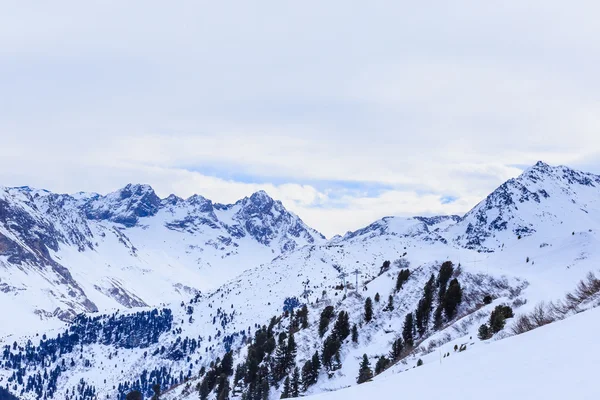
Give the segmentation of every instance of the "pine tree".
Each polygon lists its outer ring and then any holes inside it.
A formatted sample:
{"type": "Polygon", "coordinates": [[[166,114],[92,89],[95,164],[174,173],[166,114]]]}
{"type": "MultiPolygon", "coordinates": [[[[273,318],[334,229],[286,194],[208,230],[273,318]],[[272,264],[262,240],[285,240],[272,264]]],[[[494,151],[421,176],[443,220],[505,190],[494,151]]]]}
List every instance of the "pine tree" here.
{"type": "Polygon", "coordinates": [[[230,351],[224,355],[222,362],[221,360],[221,372],[223,373],[227,376],[231,376],[233,373],[233,353],[234,352],[230,351]]]}
{"type": "Polygon", "coordinates": [[[400,359],[404,346],[403,341],[402,343],[402,338],[397,338],[393,343],[392,345],[392,349],[389,355],[390,358],[395,361],[399,359],[400,359]]]}
{"type": "Polygon", "coordinates": [[[283,388],[280,399],[286,399],[290,397],[290,393],[291,389],[290,385],[290,381],[289,377],[286,377],[284,381],[283,388]]]}
{"type": "Polygon", "coordinates": [[[390,293],[388,300],[388,305],[387,303],[386,309],[389,311],[393,311],[394,309],[394,302],[393,297],[390,293]]]}
{"type": "Polygon", "coordinates": [[[151,400],[159,400],[160,398],[161,390],[160,384],[154,384],[152,387],[152,389],[154,393],[151,400]]]}
{"type": "Polygon", "coordinates": [[[371,369],[369,360],[366,354],[363,354],[363,359],[360,365],[359,374],[357,378],[357,383],[360,384],[365,382],[369,380],[373,377],[373,373],[371,369]]]}
{"type": "Polygon", "coordinates": [[[352,331],[352,342],[357,343],[358,341],[358,334],[357,325],[355,324],[353,324],[352,331]]]}
{"type": "Polygon", "coordinates": [[[310,385],[311,386],[314,382],[313,381],[314,372],[311,358],[305,362],[305,363],[302,368],[301,375],[303,387],[303,391],[306,391],[310,385]]]}
{"type": "Polygon", "coordinates": [[[420,336],[423,336],[427,330],[431,313],[433,300],[433,291],[435,280],[433,273],[430,278],[426,284],[423,289],[423,296],[419,302],[415,315],[416,315],[416,327],[418,332],[420,336]]]}
{"type": "Polygon", "coordinates": [[[370,297],[367,297],[364,307],[364,316],[365,320],[367,323],[371,321],[373,316],[373,310],[372,301],[370,297]]]}
{"type": "Polygon", "coordinates": [[[411,272],[407,269],[403,269],[399,272],[396,283],[395,290],[397,293],[402,288],[404,283],[408,280],[410,273],[411,272]]]}
{"type": "Polygon", "coordinates": [[[380,299],[380,296],[378,292],[377,292],[375,296],[374,297],[374,301],[377,303],[379,303],[380,299]]]}
{"type": "Polygon", "coordinates": [[[333,334],[336,335],[339,339],[341,341],[345,340],[349,335],[350,333],[349,321],[349,317],[348,313],[344,311],[340,311],[333,330],[333,334]]]}
{"type": "Polygon", "coordinates": [[[403,328],[402,335],[404,342],[407,347],[412,347],[414,342],[413,341],[413,332],[414,328],[413,321],[413,317],[412,313],[408,313],[405,318],[405,320],[403,328]]]}
{"type": "Polygon", "coordinates": [[[229,395],[230,389],[229,384],[229,380],[225,374],[222,374],[219,380],[219,385],[217,389],[217,400],[229,400],[229,395]]]}
{"type": "Polygon", "coordinates": [[[453,263],[450,261],[445,261],[442,265],[438,274],[437,284],[439,289],[438,293],[438,297],[441,302],[444,297],[447,288],[447,284],[451,277],[454,271],[453,263]]]}
{"type": "Polygon", "coordinates": [[[484,324],[480,326],[478,332],[478,338],[481,340],[486,340],[490,338],[492,336],[489,328],[488,325],[484,324]]]}
{"type": "Polygon", "coordinates": [[[136,390],[127,394],[126,399],[127,400],[143,400],[143,397],[142,393],[136,390]]]}
{"type": "Polygon", "coordinates": [[[334,315],[334,307],[332,306],[327,306],[322,312],[320,317],[319,328],[319,336],[321,336],[322,337],[327,330],[328,327],[331,319],[334,315]]]}
{"type": "Polygon", "coordinates": [[[296,398],[299,397],[300,389],[300,375],[299,371],[297,367],[295,367],[293,373],[291,382],[290,387],[290,392],[291,396],[296,398]]]}
{"type": "Polygon", "coordinates": [[[375,366],[375,373],[376,375],[381,373],[382,372],[387,368],[390,363],[390,361],[387,357],[383,356],[381,356],[378,360],[375,366]]]}
{"type": "Polygon", "coordinates": [[[457,279],[455,277],[450,283],[444,298],[443,307],[448,320],[450,320],[454,317],[456,310],[457,306],[462,302],[462,290],[460,285],[457,279]]]}

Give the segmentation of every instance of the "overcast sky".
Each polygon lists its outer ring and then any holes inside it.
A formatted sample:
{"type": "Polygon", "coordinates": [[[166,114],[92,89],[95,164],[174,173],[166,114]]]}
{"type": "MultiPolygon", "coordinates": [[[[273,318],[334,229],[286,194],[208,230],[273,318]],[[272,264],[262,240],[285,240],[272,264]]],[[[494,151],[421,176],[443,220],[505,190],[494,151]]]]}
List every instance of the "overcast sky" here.
{"type": "Polygon", "coordinates": [[[36,2],[0,1],[0,185],[40,187],[59,192],[93,191],[106,194],[130,182],[150,183],[160,196],[201,194],[218,202],[232,202],[262,188],[327,236],[363,226],[385,215],[424,215],[466,212],[497,186],[539,160],[600,173],[600,4],[596,1],[331,1],[116,1],[36,2]]]}

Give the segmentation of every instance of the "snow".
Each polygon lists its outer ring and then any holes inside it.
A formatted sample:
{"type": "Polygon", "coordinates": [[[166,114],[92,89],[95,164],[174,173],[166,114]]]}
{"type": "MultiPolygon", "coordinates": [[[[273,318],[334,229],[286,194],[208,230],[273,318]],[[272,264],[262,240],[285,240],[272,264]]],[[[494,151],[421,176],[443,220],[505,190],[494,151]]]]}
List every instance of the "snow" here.
{"type": "MultiPolygon", "coordinates": [[[[469,393],[462,398],[489,397],[497,385],[493,374],[509,374],[515,369],[524,375],[535,363],[550,362],[559,372],[577,361],[560,353],[566,348],[549,339],[525,339],[561,328],[565,337],[572,322],[594,330],[596,309],[518,337],[498,340],[507,335],[509,328],[486,343],[476,339],[477,329],[496,305],[521,303],[515,313],[529,312],[539,301],[556,300],[572,289],[588,271],[597,271],[600,259],[600,189],[600,177],[539,164],[516,179],[505,184],[463,217],[416,218],[386,217],[361,230],[326,241],[306,226],[315,243],[304,236],[287,235],[299,218],[290,213],[267,246],[248,234],[239,238],[228,234],[224,226],[248,223],[270,227],[283,211],[277,201],[266,217],[255,211],[268,202],[262,192],[253,197],[261,202],[256,206],[248,203],[252,197],[230,205],[215,205],[200,196],[175,202],[164,200],[155,215],[140,218],[135,226],[127,227],[104,220],[90,221],[71,211],[80,202],[96,196],[81,195],[57,210],[48,203],[19,190],[0,191],[0,199],[10,197],[42,222],[54,219],[76,222],[56,224],[58,232],[68,238],[73,229],[82,232],[89,228],[91,248],[80,249],[75,240],[61,242],[58,251],[49,251],[55,261],[65,265],[90,300],[104,312],[126,308],[105,292],[116,285],[152,306],[167,303],[174,313],[173,330],[162,335],[158,344],[146,349],[119,350],[119,369],[107,371],[98,366],[109,364],[110,347],[94,345],[85,350],[94,353],[94,368],[87,370],[81,365],[61,378],[62,391],[83,377],[98,388],[102,399],[115,394],[110,388],[122,381],[135,379],[141,368],[165,367],[186,371],[190,363],[142,356],[163,345],[167,347],[179,337],[204,338],[201,349],[191,357],[195,372],[225,352],[220,340],[207,341],[208,336],[227,335],[268,323],[271,316],[280,315],[285,298],[293,296],[301,297],[306,279],[312,292],[308,297],[310,328],[297,333],[299,366],[323,345],[316,331],[320,312],[327,304],[349,313],[351,323],[361,324],[358,344],[346,342],[341,349],[342,367],[329,378],[324,373],[306,395],[318,394],[354,385],[361,357],[367,353],[373,367],[378,356],[387,354],[401,328],[406,314],[415,310],[425,282],[447,259],[462,267],[458,279],[469,298],[459,307],[457,319],[422,342],[416,353],[366,384],[341,392],[316,396],[360,396],[381,392],[380,399],[403,394],[400,387],[440,394],[469,393]],[[399,293],[394,292],[395,280],[400,267],[393,264],[389,272],[378,274],[384,260],[408,262],[412,276],[399,293]],[[378,292],[382,300],[374,305],[374,321],[362,324],[365,297],[374,298],[378,292]],[[217,308],[232,316],[225,328],[213,323],[217,308]],[[335,289],[340,271],[346,271],[351,285],[346,291],[335,289]],[[533,345],[529,341],[545,345],[551,359],[543,359],[543,352],[523,353],[533,345]],[[183,229],[168,229],[164,225],[190,217],[193,223],[183,229]],[[281,251],[281,243],[293,237],[298,247],[292,251],[281,251]],[[391,293],[396,307],[392,313],[383,310],[391,293]],[[480,304],[484,294],[494,295],[494,302],[484,307],[480,304]],[[519,238],[514,230],[528,226],[532,231],[519,238]],[[192,323],[180,301],[194,308],[192,323]],[[467,344],[468,351],[454,354],[453,346],[467,344]],[[452,353],[439,366],[439,352],[452,353]],[[201,217],[214,222],[218,229],[199,222],[201,217]],[[218,238],[226,234],[235,244],[227,244],[218,238]],[[413,370],[419,357],[426,365],[413,370]],[[360,269],[356,289],[353,270],[360,269]],[[519,201],[526,194],[530,200],[519,201]]],[[[57,284],[51,271],[10,264],[5,256],[0,256],[0,281],[18,289],[0,295],[10,319],[22,321],[19,327],[3,326],[0,330],[0,345],[24,340],[61,325],[55,318],[32,316],[31,310],[60,308],[68,290],[57,284]]],[[[244,360],[245,348],[235,339],[235,364],[244,360]]],[[[0,234],[24,244],[20,237],[0,223],[0,234]]],[[[166,400],[184,398],[178,389],[166,396],[166,400]]],[[[581,350],[574,357],[599,355],[581,350]]],[[[513,384],[497,389],[506,394],[513,384]]],[[[501,375],[500,383],[507,382],[509,375],[501,375]]],[[[107,209],[128,212],[122,206],[107,209]]],[[[516,388],[523,390],[515,373],[516,388]]]]}
{"type": "Polygon", "coordinates": [[[307,397],[316,400],[363,400],[367,398],[387,399],[398,398],[441,398],[451,400],[484,398],[490,400],[503,400],[511,398],[526,399],[538,398],[547,399],[597,399],[598,389],[596,384],[597,364],[600,359],[597,331],[600,326],[600,309],[596,308],[523,334],[457,353],[451,352],[451,356],[446,358],[432,357],[421,366],[398,374],[383,374],[380,379],[350,388],[307,397]]]}

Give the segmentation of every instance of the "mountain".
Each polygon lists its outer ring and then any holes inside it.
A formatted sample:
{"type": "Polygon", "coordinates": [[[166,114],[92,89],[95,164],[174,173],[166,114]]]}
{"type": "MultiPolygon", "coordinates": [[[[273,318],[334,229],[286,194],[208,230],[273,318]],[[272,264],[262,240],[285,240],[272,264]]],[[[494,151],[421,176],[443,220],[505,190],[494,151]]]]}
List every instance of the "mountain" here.
{"type": "MultiPolygon", "coordinates": [[[[302,395],[318,395],[354,385],[364,354],[372,367],[388,360],[383,372],[374,377],[376,387],[387,378],[403,382],[409,398],[428,390],[423,384],[417,389],[408,385],[408,379],[438,384],[434,377],[414,377],[427,374],[443,353],[451,355],[448,365],[470,372],[468,361],[477,355],[498,354],[487,350],[499,345],[502,353],[515,354],[514,364],[523,360],[518,349],[505,350],[510,341],[494,343],[511,335],[518,319],[537,310],[537,304],[564,298],[566,291],[577,299],[577,306],[567,310],[568,317],[561,324],[570,323],[571,315],[599,305],[600,291],[588,286],[589,296],[572,295],[590,271],[598,274],[600,209],[596,206],[600,188],[597,177],[563,167],[550,167],[540,162],[518,177],[505,183],[463,217],[387,217],[355,232],[326,241],[313,234],[313,242],[284,252],[279,239],[282,235],[252,234],[252,246],[272,251],[270,261],[248,264],[239,274],[214,288],[188,294],[182,289],[177,301],[156,307],[125,308],[113,313],[88,313],[72,319],[71,324],[52,330],[46,321],[28,334],[0,338],[4,346],[0,382],[24,399],[61,398],[90,400],[96,398],[123,399],[128,391],[141,390],[147,398],[152,394],[152,384],[159,383],[165,400],[214,399],[229,387],[229,397],[239,399],[242,394],[280,399],[286,377],[293,378],[294,366],[302,375],[316,351],[322,367],[309,371],[302,395]],[[514,314],[490,339],[478,340],[479,328],[492,320],[492,315],[509,306],[514,314]],[[413,346],[406,345],[405,328],[410,314],[415,326],[411,331],[413,346]],[[365,303],[372,301],[372,319],[365,318],[365,303]],[[296,348],[288,352],[292,332],[296,348]],[[356,341],[350,333],[356,324],[356,341]],[[281,361],[289,357],[282,373],[281,361]]],[[[151,247],[167,248],[161,241],[167,241],[174,257],[185,254],[170,235],[188,241],[190,232],[198,235],[214,230],[202,218],[224,227],[251,220],[250,227],[273,225],[280,215],[262,193],[227,206],[213,204],[204,198],[182,200],[172,196],[163,200],[155,212],[147,190],[138,191],[149,201],[122,201],[117,193],[107,199],[86,194],[71,196],[75,208],[96,239],[99,223],[117,226],[135,246],[126,247],[116,239],[110,247],[104,241],[91,241],[94,250],[80,250],[71,244],[69,252],[48,250],[48,254],[69,261],[73,277],[86,276],[77,282],[87,282],[92,272],[83,273],[77,264],[105,271],[107,267],[94,263],[96,253],[124,249],[118,259],[136,259],[146,253],[158,265],[160,254],[151,247]],[[195,216],[188,221],[184,216],[193,202],[195,216]],[[142,207],[142,215],[133,211],[142,207]]],[[[132,285],[158,291],[162,288],[153,279],[173,279],[157,267],[149,273],[151,280],[136,270],[130,275],[121,275],[127,290],[132,285]]],[[[255,255],[242,251],[251,234],[247,222],[237,224],[246,234],[239,240],[231,233],[232,241],[239,242],[239,254],[213,260],[217,273],[223,269],[221,263],[234,258],[237,263],[255,255]]],[[[212,270],[208,266],[200,273],[182,281],[186,285],[196,283],[212,270]]],[[[9,189],[41,198],[49,195],[45,192],[9,189]]],[[[564,340],[545,341],[548,348],[564,347],[564,340]]],[[[363,393],[368,383],[341,393],[363,393]]],[[[548,315],[541,315],[545,324],[551,322],[548,315]]],[[[69,239],[63,228],[54,228],[69,239]]],[[[519,336],[512,343],[524,343],[519,336]]]]}
{"type": "Polygon", "coordinates": [[[196,194],[185,200],[172,195],[161,200],[149,185],[129,185],[105,196],[96,194],[80,193],[73,195],[56,194],[27,187],[0,188],[0,290],[17,317],[22,318],[35,314],[34,320],[57,317],[68,321],[78,313],[119,308],[141,307],[188,298],[201,290],[215,288],[246,269],[267,262],[280,255],[308,244],[322,243],[326,239],[262,190],[232,204],[218,204],[196,194]]]}
{"type": "Polygon", "coordinates": [[[600,210],[600,176],[571,169],[564,166],[551,166],[540,161],[517,177],[504,183],[466,214],[456,226],[450,227],[446,236],[461,246],[488,252],[498,250],[502,245],[520,238],[533,235],[537,232],[568,232],[600,228],[600,222],[597,217],[600,210]]]}

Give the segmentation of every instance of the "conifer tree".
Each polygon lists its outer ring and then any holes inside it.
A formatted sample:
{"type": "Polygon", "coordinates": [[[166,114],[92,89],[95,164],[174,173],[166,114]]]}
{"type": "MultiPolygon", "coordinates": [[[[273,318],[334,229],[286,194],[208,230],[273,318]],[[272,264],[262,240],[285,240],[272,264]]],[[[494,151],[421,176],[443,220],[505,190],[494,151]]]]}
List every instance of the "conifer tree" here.
{"type": "Polygon", "coordinates": [[[445,261],[442,265],[438,274],[437,284],[438,286],[438,297],[440,301],[444,298],[447,287],[447,284],[451,277],[454,271],[453,263],[450,261],[445,261]]]}
{"type": "Polygon", "coordinates": [[[293,373],[291,382],[290,387],[290,392],[291,396],[296,398],[299,397],[300,389],[300,376],[299,369],[295,366],[293,373]]]}
{"type": "Polygon", "coordinates": [[[426,284],[423,289],[423,296],[419,302],[415,315],[416,315],[416,327],[418,332],[420,336],[423,336],[427,330],[431,313],[433,300],[433,292],[435,281],[433,273],[430,278],[426,284]]]}
{"type": "Polygon", "coordinates": [[[393,311],[394,309],[394,302],[393,297],[390,293],[388,300],[388,303],[386,309],[389,311],[393,311]]]}
{"type": "Polygon", "coordinates": [[[381,356],[378,360],[375,366],[375,373],[376,375],[381,373],[382,372],[387,368],[390,363],[390,361],[387,357],[383,356],[381,356]]]}
{"type": "Polygon", "coordinates": [[[319,336],[321,336],[322,337],[327,330],[328,327],[331,319],[334,315],[334,310],[333,306],[328,306],[323,309],[323,310],[320,317],[319,328],[319,336]]]}
{"type": "Polygon", "coordinates": [[[411,272],[407,269],[403,269],[399,272],[396,283],[395,290],[397,293],[402,288],[404,283],[408,280],[410,273],[411,272]]]}
{"type": "Polygon", "coordinates": [[[358,334],[357,325],[355,324],[353,324],[352,331],[352,342],[357,343],[358,341],[358,334]]]}
{"type": "Polygon", "coordinates": [[[380,296],[378,292],[377,292],[374,297],[374,301],[377,303],[379,303],[380,299],[380,296]]]}
{"type": "Polygon", "coordinates": [[[446,316],[450,320],[454,317],[456,310],[457,306],[462,302],[462,290],[460,285],[457,279],[455,277],[450,283],[444,298],[443,305],[446,316]]]}
{"type": "Polygon", "coordinates": [[[305,363],[302,368],[301,374],[303,389],[305,391],[314,383],[313,380],[314,372],[312,364],[312,359],[308,359],[305,363]]]}
{"type": "Polygon", "coordinates": [[[286,399],[290,397],[290,393],[291,389],[290,385],[290,381],[289,377],[286,377],[284,381],[283,388],[280,398],[281,399],[286,399]]]}
{"type": "Polygon", "coordinates": [[[403,350],[404,344],[403,346],[402,338],[398,338],[393,342],[392,347],[392,349],[389,355],[391,359],[395,361],[399,359],[400,359],[403,350]]]}
{"type": "Polygon", "coordinates": [[[478,331],[478,338],[481,340],[486,340],[490,338],[492,336],[489,328],[488,325],[484,324],[482,325],[481,325],[478,331]]]}
{"type": "Polygon", "coordinates": [[[364,307],[364,316],[365,320],[367,323],[371,321],[373,316],[373,310],[372,301],[370,297],[367,297],[364,307]]]}
{"type": "Polygon", "coordinates": [[[408,347],[412,347],[414,342],[413,339],[413,332],[414,328],[413,321],[413,317],[412,313],[408,313],[405,318],[405,320],[402,333],[402,337],[406,346],[408,347]]]}
{"type": "Polygon", "coordinates": [[[369,360],[367,354],[363,354],[363,359],[360,365],[359,374],[357,378],[357,383],[360,384],[365,382],[369,380],[373,377],[373,373],[371,369],[369,360]]]}

